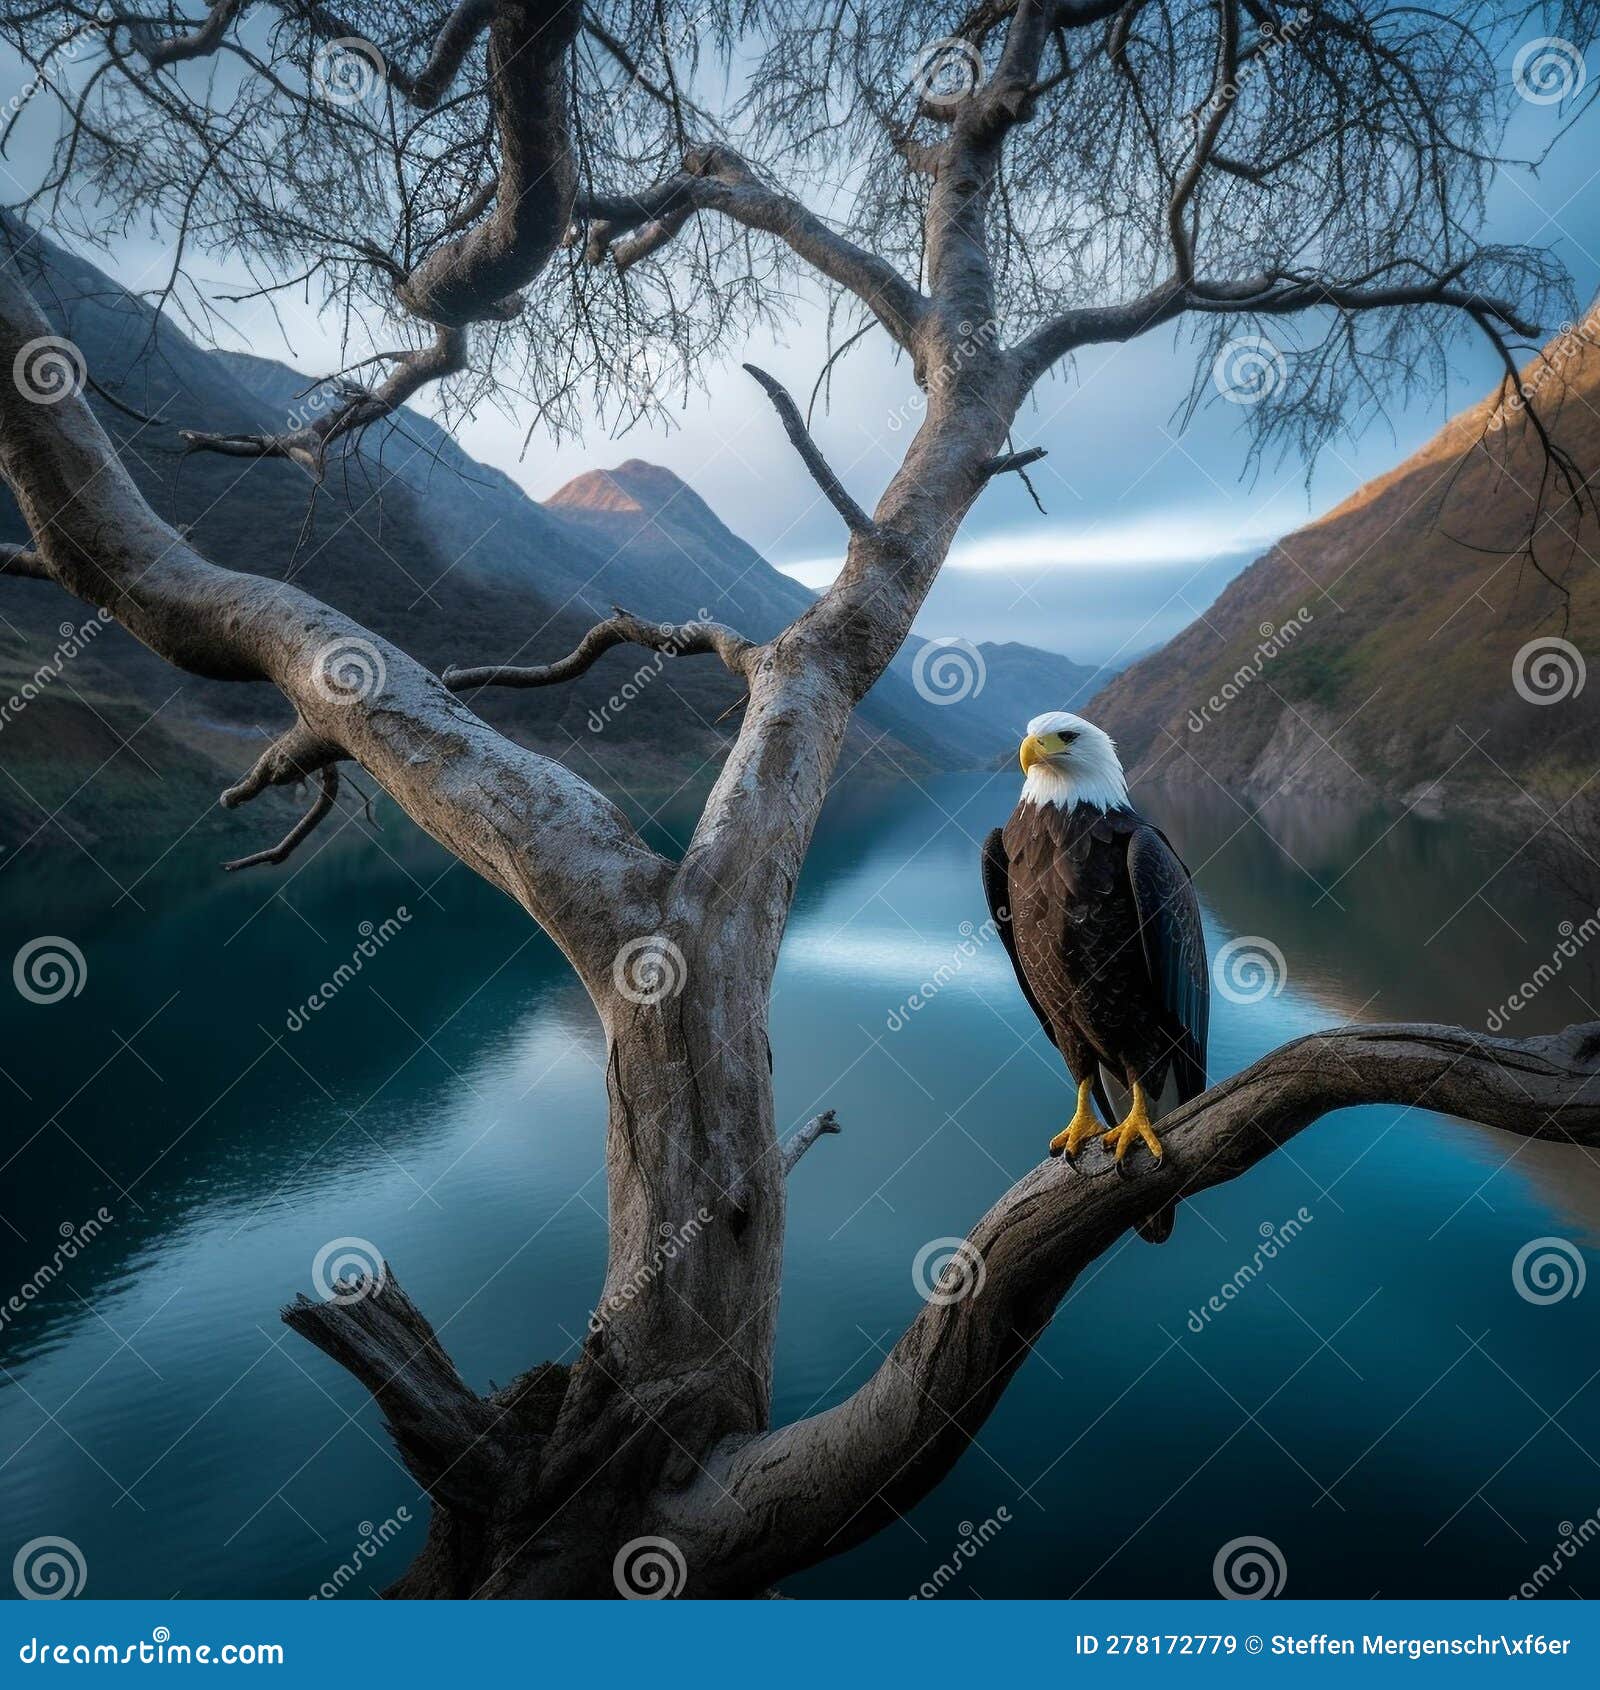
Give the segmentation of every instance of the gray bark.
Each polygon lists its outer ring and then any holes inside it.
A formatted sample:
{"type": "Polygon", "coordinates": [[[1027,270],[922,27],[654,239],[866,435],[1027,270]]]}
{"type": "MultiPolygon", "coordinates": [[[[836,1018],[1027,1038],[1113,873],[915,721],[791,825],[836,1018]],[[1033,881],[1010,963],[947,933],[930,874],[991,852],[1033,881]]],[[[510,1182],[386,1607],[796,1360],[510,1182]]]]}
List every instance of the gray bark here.
{"type": "MultiPolygon", "coordinates": [[[[719,216],[772,235],[860,301],[911,357],[927,407],[903,462],[869,515],[848,497],[769,378],[781,422],[849,529],[838,579],[795,623],[763,645],[716,627],[657,628],[619,612],[563,661],[538,668],[452,670],[444,680],[305,592],[213,563],[148,509],[81,398],[40,406],[0,383],[0,471],[17,496],[35,543],[0,557],[0,572],[52,579],[190,673],[276,684],[295,722],[223,800],[227,804],[354,760],[423,828],[510,897],[560,944],[593,1000],[607,1039],[609,1262],[587,1338],[570,1366],[540,1365],[490,1397],[471,1391],[390,1272],[363,1295],[292,1306],[284,1318],[374,1391],[406,1463],[435,1500],[427,1547],[394,1593],[437,1596],[613,1595],[617,1551],[638,1537],[667,1536],[683,1559],[685,1595],[750,1595],[861,1539],[934,1486],[964,1450],[1082,1267],[1154,1210],[1239,1174],[1327,1111],[1362,1102],[1402,1102],[1578,1144],[1600,1137],[1600,1025],[1544,1040],[1496,1041],[1441,1027],[1346,1029],[1283,1047],[1165,1120],[1166,1164],[1124,1184],[1103,1160],[1039,1166],[977,1222],[967,1242],[978,1293],[927,1305],[875,1377],[841,1405],[789,1427],[771,1427],[772,1371],[788,1166],[829,1127],[824,1116],[787,1153],[776,1139],[767,1020],[771,981],[797,879],[853,709],[901,645],[970,506],[993,476],[1030,461],[1008,437],[1033,382],[1071,349],[1246,295],[1259,310],[1303,309],[1316,290],[1290,277],[1227,285],[1200,280],[1180,238],[1173,280],[1141,300],[1061,317],[1011,349],[1000,345],[984,227],[1007,133],[1030,115],[1049,29],[1100,20],[1110,8],[1015,5],[999,70],[952,115],[946,140],[918,155],[932,179],[925,292],[718,148],[693,150],[671,181],[636,195],[577,199],[560,71],[578,9],[464,0],[435,50],[449,58],[488,27],[501,162],[493,213],[400,283],[400,299],[440,331],[435,357],[453,362],[464,323],[489,318],[538,271],[576,216],[592,262],[667,244],[696,216],[719,216]],[[746,681],[749,704],[681,863],[672,866],[642,844],[616,807],[562,765],[511,744],[476,717],[452,688],[557,684],[621,641],[717,656],[746,681]],[[355,652],[375,684],[342,685],[338,652],[355,652]],[[522,42],[527,75],[504,76],[522,42]]],[[[14,259],[0,267],[0,369],[47,329],[14,259]]],[[[319,457],[318,440],[206,442],[217,450],[319,457]]],[[[209,51],[220,6],[185,47],[209,51]]],[[[1407,303],[1375,289],[1346,308],[1407,303]]],[[[1449,304],[1447,281],[1423,295],[1449,304]]]]}

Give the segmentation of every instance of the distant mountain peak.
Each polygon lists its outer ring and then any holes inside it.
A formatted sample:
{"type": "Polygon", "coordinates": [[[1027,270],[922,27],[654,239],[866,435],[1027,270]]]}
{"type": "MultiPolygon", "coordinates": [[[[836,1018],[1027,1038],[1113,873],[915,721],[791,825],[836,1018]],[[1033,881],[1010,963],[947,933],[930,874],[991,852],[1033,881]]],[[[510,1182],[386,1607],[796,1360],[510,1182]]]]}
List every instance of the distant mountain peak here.
{"type": "Polygon", "coordinates": [[[614,468],[588,471],[576,476],[544,502],[549,509],[646,514],[657,511],[674,498],[694,494],[672,470],[632,457],[614,468]]]}

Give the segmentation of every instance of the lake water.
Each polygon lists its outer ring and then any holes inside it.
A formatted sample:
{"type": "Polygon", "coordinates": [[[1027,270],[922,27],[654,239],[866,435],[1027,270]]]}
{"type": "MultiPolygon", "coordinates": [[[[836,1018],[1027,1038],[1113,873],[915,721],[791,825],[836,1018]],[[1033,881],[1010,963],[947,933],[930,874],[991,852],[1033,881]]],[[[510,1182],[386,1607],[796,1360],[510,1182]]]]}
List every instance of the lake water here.
{"type": "MultiPolygon", "coordinates": [[[[42,934],[70,937],[87,961],[82,993],[48,1005],[0,991],[0,1307],[101,1206],[114,1218],[38,1298],[0,1324],[0,1560],[45,1534],[80,1546],[92,1596],[310,1595],[377,1525],[411,1516],[349,1593],[380,1589],[421,1545],[423,1507],[362,1389],[277,1320],[330,1239],[377,1243],[475,1387],[572,1351],[590,1310],[605,1260],[602,1049],[593,1014],[552,948],[511,905],[393,816],[375,840],[346,836],[284,870],[223,877],[209,848],[22,857],[0,869],[1,955],[42,934]],[[290,1015],[401,905],[410,916],[333,1000],[293,1032],[290,1015]]],[[[942,1588],[952,1597],[1209,1595],[1222,1545],[1255,1536],[1278,1546],[1291,1595],[1508,1595],[1600,1502],[1600,1289],[1538,1306],[1517,1295],[1511,1263],[1528,1241],[1552,1236],[1587,1254],[1600,1217],[1597,1158],[1415,1113],[1369,1108],[1331,1116],[1243,1178],[1184,1207],[1166,1247],[1125,1239],[1080,1280],[977,1443],[939,1490],[874,1542],[790,1582],[790,1594],[908,1596],[972,1533],[987,1541],[942,1588]],[[1310,1217],[1262,1274],[1207,1320],[1197,1314],[1272,1232],[1304,1209],[1310,1217]]],[[[911,1262],[928,1240],[959,1233],[1036,1160],[1070,1111],[1071,1091],[995,944],[962,944],[984,921],[976,842],[1010,810],[1017,782],[1008,774],[841,790],[830,803],[798,896],[772,1008],[778,1111],[785,1130],[832,1106],[846,1130],[818,1145],[793,1175],[776,1386],[780,1419],[826,1407],[859,1385],[919,1306],[911,1262]],[[921,1009],[904,1008],[925,979],[960,960],[921,1009]]],[[[1215,999],[1211,1069],[1220,1076],[1291,1036],[1348,1018],[1457,1020],[1478,1027],[1555,948],[1564,907],[1533,891],[1513,844],[1420,819],[1296,807],[1255,821],[1222,796],[1150,803],[1197,872],[1212,948],[1239,934],[1269,937],[1287,958],[1287,986],[1254,1005],[1215,999]]],[[[1600,995],[1586,954],[1511,1019],[1518,1034],[1589,1017],[1600,995]]],[[[1564,1567],[1550,1592],[1600,1596],[1599,1544],[1564,1567]]]]}

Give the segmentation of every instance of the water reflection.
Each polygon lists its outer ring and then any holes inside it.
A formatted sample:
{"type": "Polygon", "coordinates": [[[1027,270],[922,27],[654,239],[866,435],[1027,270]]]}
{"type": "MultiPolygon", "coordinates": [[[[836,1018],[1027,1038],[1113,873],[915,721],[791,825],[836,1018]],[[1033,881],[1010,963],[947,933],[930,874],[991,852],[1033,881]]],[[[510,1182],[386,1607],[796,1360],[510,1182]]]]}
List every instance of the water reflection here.
{"type": "MultiPolygon", "coordinates": [[[[9,1096],[0,1182],[0,1288],[32,1283],[68,1226],[107,1206],[114,1223],[0,1327],[0,1515],[15,1538],[67,1535],[86,1552],[91,1594],[306,1595],[349,1555],[362,1523],[424,1513],[363,1392],[276,1322],[330,1238],[377,1243],[479,1388],[574,1346],[605,1260],[602,1049],[592,1011],[554,951],[509,904],[395,821],[374,845],[344,842],[276,879],[221,878],[207,854],[153,846],[93,865],[27,858],[1,868],[0,955],[45,932],[71,936],[89,962],[85,992],[52,1006],[0,998],[0,1088],[9,1096]],[[289,1017],[400,906],[405,926],[295,1032],[289,1017]]],[[[1600,1411],[1583,1361],[1597,1338],[1592,1297],[1534,1310],[1513,1295],[1508,1262],[1529,1237],[1595,1235],[1600,1174],[1591,1156],[1390,1111],[1360,1109],[1330,1120],[1244,1179],[1187,1207],[1162,1250],[1125,1241],[1078,1285],[973,1451],[903,1527],[794,1582],[795,1593],[906,1594],[924,1581],[971,1521],[1012,1516],[950,1595],[1207,1593],[1219,1543],[1252,1530],[1281,1543],[1296,1593],[1502,1593],[1542,1557],[1557,1520],[1588,1513],[1585,1448],[1600,1440],[1600,1411]],[[1302,1205],[1315,1217],[1265,1276],[1196,1334],[1189,1313],[1302,1205]]],[[[816,1148],[794,1177],[777,1382],[780,1415],[809,1413],[859,1385],[918,1306],[909,1264],[926,1240],[959,1231],[1037,1159],[1071,1099],[998,946],[984,943],[975,843],[1011,807],[1010,773],[917,786],[850,785],[831,802],[800,888],[774,994],[773,1043],[781,1124],[836,1107],[846,1132],[816,1148]]],[[[1210,938],[1269,936],[1289,962],[1285,991],[1259,1005],[1218,1004],[1212,1067],[1228,1072],[1284,1038],[1348,1017],[1457,1020],[1476,1027],[1552,950],[1562,916],[1494,837],[1453,824],[1299,806],[1254,817],[1216,793],[1151,803],[1199,877],[1210,938]]],[[[1519,1034],[1590,1016],[1597,959],[1582,954],[1512,1019],[1519,1034]]],[[[413,1526],[369,1570],[379,1586],[415,1552],[413,1526]]],[[[1600,1574],[1576,1564],[1574,1586],[1594,1595],[1600,1574]]],[[[681,817],[655,823],[661,844],[681,837],[681,817]]]]}

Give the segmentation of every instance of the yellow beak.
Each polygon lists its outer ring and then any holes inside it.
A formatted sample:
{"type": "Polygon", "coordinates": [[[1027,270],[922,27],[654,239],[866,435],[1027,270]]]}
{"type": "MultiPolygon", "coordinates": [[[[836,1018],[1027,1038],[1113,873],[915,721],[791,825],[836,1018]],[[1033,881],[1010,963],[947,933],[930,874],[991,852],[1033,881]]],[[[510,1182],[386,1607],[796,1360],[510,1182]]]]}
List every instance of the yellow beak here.
{"type": "Polygon", "coordinates": [[[1034,764],[1046,761],[1047,755],[1039,739],[1032,735],[1027,735],[1021,743],[1019,756],[1022,770],[1026,774],[1034,764]]]}

